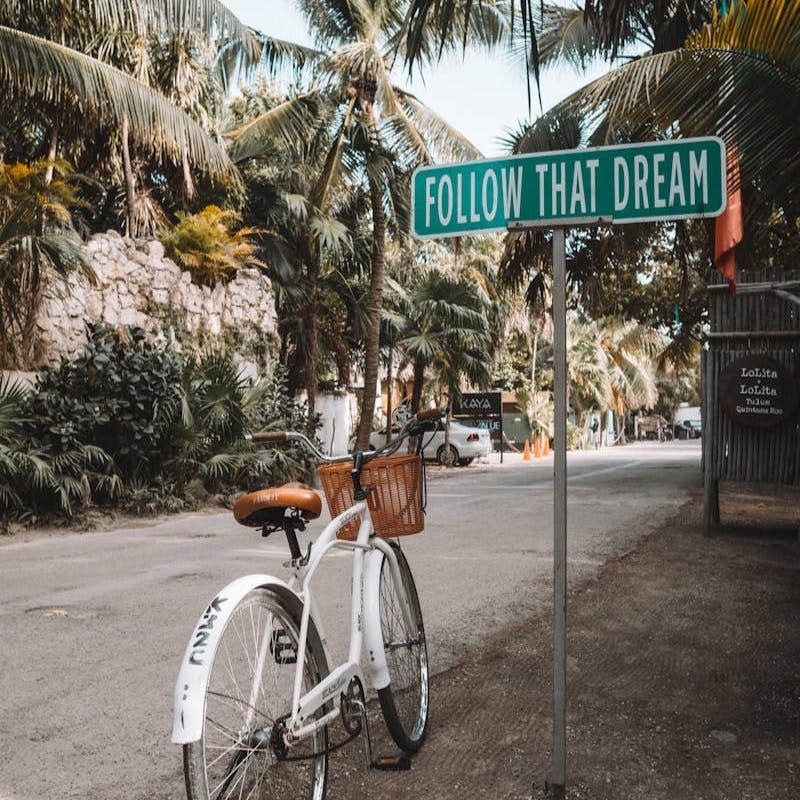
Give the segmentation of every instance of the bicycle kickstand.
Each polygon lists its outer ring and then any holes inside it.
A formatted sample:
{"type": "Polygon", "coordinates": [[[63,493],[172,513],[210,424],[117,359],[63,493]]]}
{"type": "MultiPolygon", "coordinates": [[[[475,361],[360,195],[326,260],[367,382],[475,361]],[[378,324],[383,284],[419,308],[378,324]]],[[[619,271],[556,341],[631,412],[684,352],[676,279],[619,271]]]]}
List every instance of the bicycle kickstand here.
{"type": "Polygon", "coordinates": [[[401,754],[394,756],[373,757],[370,733],[366,706],[363,697],[353,698],[352,703],[357,709],[361,720],[362,733],[364,740],[367,763],[369,768],[387,771],[403,771],[410,770],[411,766],[411,760],[406,754],[401,754]]]}

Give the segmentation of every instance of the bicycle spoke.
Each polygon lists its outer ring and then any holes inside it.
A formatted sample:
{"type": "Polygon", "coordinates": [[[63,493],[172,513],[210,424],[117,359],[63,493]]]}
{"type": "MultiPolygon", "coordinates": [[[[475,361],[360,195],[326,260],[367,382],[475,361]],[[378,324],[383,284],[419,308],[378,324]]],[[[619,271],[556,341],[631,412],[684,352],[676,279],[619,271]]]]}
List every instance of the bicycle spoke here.
{"type": "MultiPolygon", "coordinates": [[[[192,769],[187,768],[187,784],[190,788],[190,800],[247,800],[287,798],[322,799],[327,769],[327,730],[323,728],[310,737],[310,753],[322,753],[305,761],[282,761],[276,754],[274,740],[281,735],[276,729],[280,719],[289,719],[296,665],[282,661],[279,650],[272,643],[273,631],[280,631],[282,645],[296,653],[299,624],[276,597],[263,590],[255,590],[249,597],[237,605],[227,619],[218,644],[206,693],[203,740],[186,746],[194,760],[192,769]]],[[[323,653],[318,643],[315,651],[307,649],[303,685],[304,693],[314,685],[317,673],[327,674],[323,653]]]]}

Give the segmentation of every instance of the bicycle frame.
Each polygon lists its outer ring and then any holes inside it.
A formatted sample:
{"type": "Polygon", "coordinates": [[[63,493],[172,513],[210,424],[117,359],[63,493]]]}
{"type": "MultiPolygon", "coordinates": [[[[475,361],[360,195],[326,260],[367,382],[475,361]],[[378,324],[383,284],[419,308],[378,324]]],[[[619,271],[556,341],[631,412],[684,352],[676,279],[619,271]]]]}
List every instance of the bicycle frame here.
{"type": "MultiPolygon", "coordinates": [[[[374,535],[372,522],[366,501],[360,501],[339,515],[327,525],[311,548],[308,562],[292,562],[293,576],[288,582],[271,575],[259,574],[245,576],[230,583],[212,600],[198,622],[186,650],[176,685],[172,741],[177,744],[186,744],[201,739],[205,709],[205,695],[215,654],[225,622],[238,604],[247,594],[257,588],[269,589],[282,597],[301,619],[291,716],[287,726],[287,738],[291,741],[307,737],[340,715],[339,703],[321,717],[310,722],[316,712],[347,689],[353,677],[365,683],[359,661],[362,654],[374,689],[381,689],[389,684],[380,619],[379,592],[382,556],[386,556],[395,586],[402,586],[402,579],[393,549],[388,542],[374,535]],[[310,620],[312,616],[328,657],[327,644],[310,584],[323,559],[333,549],[353,550],[350,621],[349,658],[305,694],[301,694],[305,652],[310,620]],[[361,519],[357,538],[353,541],[337,539],[338,530],[357,517],[361,519]]],[[[410,630],[414,628],[414,617],[404,592],[399,594],[403,612],[410,630]]],[[[267,655],[269,637],[264,636],[257,663],[260,668],[267,655]]],[[[251,690],[251,702],[259,688],[255,683],[251,690]]]]}

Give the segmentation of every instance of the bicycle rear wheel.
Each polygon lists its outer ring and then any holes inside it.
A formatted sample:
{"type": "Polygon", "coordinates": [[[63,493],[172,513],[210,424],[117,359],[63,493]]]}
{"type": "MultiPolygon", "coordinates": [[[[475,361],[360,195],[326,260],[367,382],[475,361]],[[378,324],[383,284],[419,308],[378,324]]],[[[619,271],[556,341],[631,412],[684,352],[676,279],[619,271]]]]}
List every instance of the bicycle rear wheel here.
{"type": "Polygon", "coordinates": [[[391,736],[399,747],[407,753],[414,753],[420,749],[426,734],[429,706],[429,687],[427,650],[421,610],[413,577],[406,559],[399,546],[392,542],[402,580],[400,586],[395,585],[390,567],[385,556],[381,567],[380,586],[380,616],[384,647],[391,684],[378,691],[381,710],[391,736]],[[404,595],[411,609],[414,625],[409,629],[402,610],[401,599],[404,595]]]}
{"type": "MultiPolygon", "coordinates": [[[[291,608],[282,597],[267,589],[259,588],[246,595],[227,620],[212,665],[206,696],[202,739],[184,746],[184,767],[188,800],[224,800],[235,798],[324,800],[327,775],[327,726],[294,747],[286,749],[281,732],[291,713],[292,693],[297,659],[301,608],[291,608]],[[290,760],[305,755],[303,760],[290,760]]],[[[303,691],[307,691],[328,673],[327,661],[317,633],[311,620],[306,645],[303,691]]]]}

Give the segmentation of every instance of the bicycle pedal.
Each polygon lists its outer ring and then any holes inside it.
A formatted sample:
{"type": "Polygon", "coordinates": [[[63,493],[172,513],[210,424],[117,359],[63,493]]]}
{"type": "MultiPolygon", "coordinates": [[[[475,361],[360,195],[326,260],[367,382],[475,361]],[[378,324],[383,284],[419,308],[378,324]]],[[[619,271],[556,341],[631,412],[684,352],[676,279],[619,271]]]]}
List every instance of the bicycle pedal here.
{"type": "Polygon", "coordinates": [[[387,771],[406,771],[411,769],[411,759],[405,755],[400,755],[391,757],[380,757],[373,760],[371,766],[375,769],[387,771]]]}
{"type": "Polygon", "coordinates": [[[280,628],[272,630],[270,645],[270,650],[276,662],[281,665],[297,664],[297,652],[294,641],[290,635],[285,629],[280,628]]]}

